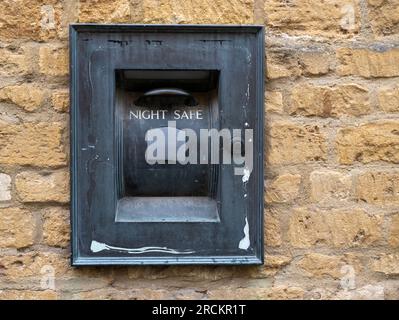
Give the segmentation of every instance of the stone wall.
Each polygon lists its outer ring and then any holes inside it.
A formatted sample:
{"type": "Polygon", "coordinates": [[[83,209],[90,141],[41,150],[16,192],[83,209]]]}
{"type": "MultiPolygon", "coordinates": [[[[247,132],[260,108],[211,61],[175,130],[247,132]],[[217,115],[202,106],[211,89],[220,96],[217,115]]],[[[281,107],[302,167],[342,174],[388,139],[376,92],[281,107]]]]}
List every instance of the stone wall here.
{"type": "Polygon", "coordinates": [[[1,0],[0,5],[0,298],[73,298],[129,298],[190,298],[321,299],[352,298],[399,299],[399,0],[1,0]],[[258,267],[133,267],[71,268],[69,264],[69,208],[68,161],[69,157],[68,24],[73,22],[137,23],[265,24],[266,28],[267,68],[266,81],[265,245],[266,264],[258,267]]]}

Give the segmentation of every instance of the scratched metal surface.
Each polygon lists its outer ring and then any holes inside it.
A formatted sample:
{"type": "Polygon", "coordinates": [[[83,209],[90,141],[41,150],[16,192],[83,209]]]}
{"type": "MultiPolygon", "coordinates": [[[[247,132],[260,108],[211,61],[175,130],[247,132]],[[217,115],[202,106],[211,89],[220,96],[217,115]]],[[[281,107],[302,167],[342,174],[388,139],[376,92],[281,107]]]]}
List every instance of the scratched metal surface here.
{"type": "MultiPolygon", "coordinates": [[[[264,99],[263,82],[264,39],[262,26],[190,26],[102,25],[72,25],[70,29],[71,77],[71,177],[72,265],[178,264],[263,264],[263,103],[264,99]],[[116,70],[220,70],[218,97],[218,125],[222,128],[244,128],[244,124],[254,129],[254,168],[249,178],[234,174],[234,165],[218,165],[218,174],[216,196],[220,221],[174,222],[116,222],[117,205],[121,197],[119,185],[123,175],[118,148],[123,138],[117,133],[120,123],[116,114],[116,70]]],[[[170,184],[185,185],[188,181],[171,179],[170,184]]]]}

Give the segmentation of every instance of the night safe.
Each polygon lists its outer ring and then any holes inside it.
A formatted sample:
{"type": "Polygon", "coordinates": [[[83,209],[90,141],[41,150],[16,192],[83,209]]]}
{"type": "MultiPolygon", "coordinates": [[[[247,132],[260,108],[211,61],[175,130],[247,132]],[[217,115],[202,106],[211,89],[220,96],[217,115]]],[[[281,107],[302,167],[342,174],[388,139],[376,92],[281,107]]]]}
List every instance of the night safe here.
{"type": "Polygon", "coordinates": [[[176,264],[263,264],[263,123],[264,43],[263,28],[259,26],[129,25],[92,25],[79,24],[70,26],[71,80],[71,175],[72,265],[176,264]]]}

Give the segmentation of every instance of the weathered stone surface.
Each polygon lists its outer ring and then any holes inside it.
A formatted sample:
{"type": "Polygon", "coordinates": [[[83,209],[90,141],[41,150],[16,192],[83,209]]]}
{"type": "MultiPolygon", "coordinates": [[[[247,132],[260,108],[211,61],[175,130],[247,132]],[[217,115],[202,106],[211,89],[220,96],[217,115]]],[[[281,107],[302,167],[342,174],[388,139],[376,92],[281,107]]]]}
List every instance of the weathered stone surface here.
{"type": "Polygon", "coordinates": [[[52,107],[58,112],[67,112],[69,109],[69,91],[67,90],[58,90],[53,92],[51,97],[52,107]]]}
{"type": "Polygon", "coordinates": [[[28,112],[32,112],[41,107],[44,101],[46,96],[46,92],[34,85],[30,84],[22,84],[24,85],[8,86],[0,89],[0,101],[5,101],[13,103],[21,107],[28,112]]]}
{"type": "Polygon", "coordinates": [[[337,51],[337,59],[340,61],[337,70],[340,76],[355,75],[368,78],[375,77],[390,77],[399,76],[399,50],[398,48],[375,51],[367,49],[360,49],[342,48],[337,51]]]}
{"type": "Polygon", "coordinates": [[[267,278],[274,276],[286,266],[289,265],[293,258],[287,256],[279,255],[266,255],[265,260],[265,264],[262,266],[257,266],[249,267],[246,269],[237,270],[237,272],[232,276],[242,276],[244,275],[249,277],[258,279],[267,278]]]}
{"type": "Polygon", "coordinates": [[[0,290],[0,300],[54,300],[58,298],[59,298],[59,294],[56,292],[52,290],[35,291],[33,290],[0,290]]]}
{"type": "Polygon", "coordinates": [[[346,199],[350,196],[352,184],[351,177],[349,174],[345,174],[340,172],[326,169],[322,169],[313,171],[310,175],[311,195],[312,201],[324,203],[328,203],[329,201],[346,199]]]}
{"type": "MultiPolygon", "coordinates": [[[[135,9],[131,5],[129,0],[119,0],[110,2],[106,0],[81,0],[79,7],[79,22],[94,22],[98,23],[103,22],[127,22],[131,21],[132,9],[137,11],[137,5],[135,9]]],[[[139,3],[135,3],[136,5],[139,3]]]]}
{"type": "Polygon", "coordinates": [[[399,214],[396,214],[392,216],[391,221],[390,231],[389,238],[389,244],[393,247],[399,247],[399,214]]]}
{"type": "Polygon", "coordinates": [[[302,69],[302,73],[305,75],[321,75],[326,74],[330,71],[331,65],[331,56],[328,52],[318,51],[303,51],[298,54],[299,63],[302,69]]]}
{"type": "Polygon", "coordinates": [[[200,24],[215,23],[234,23],[238,24],[253,23],[254,8],[253,7],[253,0],[236,0],[232,1],[214,0],[201,0],[197,1],[175,0],[120,0],[110,3],[106,0],[80,0],[79,22],[129,22],[152,23],[196,23],[200,24]]]}
{"type": "Polygon", "coordinates": [[[34,218],[32,214],[26,210],[21,209],[17,208],[7,208],[3,209],[0,209],[0,248],[12,247],[13,248],[22,248],[27,247],[33,244],[35,240],[35,233],[36,223],[34,218]]]}
{"type": "Polygon", "coordinates": [[[364,201],[368,203],[381,204],[399,204],[399,171],[387,171],[369,170],[364,172],[359,173],[356,179],[356,195],[358,199],[364,201]]]}
{"type": "Polygon", "coordinates": [[[399,275],[399,254],[383,254],[373,260],[372,267],[373,271],[385,274],[391,276],[395,276],[399,275]]]}
{"type": "Polygon", "coordinates": [[[68,247],[70,240],[70,231],[69,214],[69,210],[61,208],[49,208],[44,211],[43,216],[43,242],[49,246],[64,247],[68,247]]]}
{"type": "MultiPolygon", "coordinates": [[[[223,0],[202,0],[193,2],[184,0],[174,1],[169,1],[173,14],[171,15],[176,23],[210,23],[239,24],[253,23],[254,17],[254,0],[235,0],[227,2],[223,0]]],[[[147,6],[144,4],[144,10],[146,13],[146,22],[150,22],[159,19],[157,13],[153,16],[154,12],[152,2],[154,1],[149,1],[147,6]]]]}
{"type": "Polygon", "coordinates": [[[385,87],[380,89],[378,93],[378,99],[380,108],[384,111],[388,113],[394,113],[399,112],[399,86],[395,86],[393,87],[385,87]]]}
{"type": "Polygon", "coordinates": [[[296,53],[291,50],[281,50],[279,51],[269,51],[267,57],[266,63],[267,77],[270,79],[275,79],[289,77],[296,77],[301,75],[302,73],[301,67],[297,58],[296,53]]]}
{"type": "Polygon", "coordinates": [[[5,75],[23,75],[31,73],[33,69],[33,63],[31,57],[32,50],[30,50],[24,46],[23,46],[14,51],[15,47],[0,47],[0,74],[5,75]]]}
{"type": "Polygon", "coordinates": [[[294,286],[275,286],[277,287],[272,287],[270,291],[266,293],[265,298],[263,299],[278,300],[290,300],[299,299],[299,300],[303,299],[304,295],[304,291],[302,288],[294,286]]]}
{"type": "Polygon", "coordinates": [[[341,257],[321,254],[315,253],[309,253],[304,256],[298,263],[297,265],[302,269],[310,276],[315,277],[319,277],[330,276],[336,279],[342,277],[340,270],[342,263],[341,257]]]}
{"type": "Polygon", "coordinates": [[[399,33],[399,7],[397,1],[381,0],[368,0],[368,14],[371,25],[373,32],[377,35],[383,36],[388,35],[394,35],[399,33]]]}
{"type": "Polygon", "coordinates": [[[268,247],[276,247],[281,245],[282,243],[282,236],[281,231],[282,233],[279,217],[282,213],[277,210],[273,209],[267,209],[265,215],[265,225],[264,230],[265,244],[268,247]]]}
{"type": "Polygon", "coordinates": [[[382,121],[363,124],[357,127],[351,127],[340,129],[338,132],[336,140],[336,145],[339,162],[342,164],[351,164],[357,161],[364,163],[367,163],[375,161],[384,161],[388,162],[399,163],[399,121],[389,120],[382,121]]]}
{"type": "Polygon", "coordinates": [[[121,290],[113,288],[105,288],[96,290],[78,292],[73,294],[72,298],[82,300],[124,300],[157,300],[174,299],[174,293],[172,290],[158,289],[144,288],[129,290],[121,290]]]}
{"type": "Polygon", "coordinates": [[[360,27],[360,20],[359,1],[339,0],[324,1],[310,0],[293,0],[289,2],[280,0],[265,0],[265,11],[267,27],[273,30],[293,35],[309,35],[330,37],[343,36],[348,34],[352,35],[358,32],[360,27]]]}
{"type": "Polygon", "coordinates": [[[59,123],[37,123],[15,124],[0,123],[0,164],[23,165],[29,165],[45,167],[50,167],[64,165],[66,164],[66,156],[62,142],[63,126],[59,123]]]}
{"type": "Polygon", "coordinates": [[[67,203],[69,200],[69,176],[67,172],[63,171],[59,171],[51,173],[40,173],[28,171],[17,174],[15,180],[15,185],[18,196],[22,202],[51,202],[51,201],[63,203],[67,203]]]}
{"type": "Polygon", "coordinates": [[[395,301],[399,300],[399,280],[395,279],[393,280],[385,281],[383,282],[384,290],[384,299],[389,300],[395,300],[395,301]]]}
{"type": "Polygon", "coordinates": [[[301,176],[298,174],[284,174],[279,176],[270,183],[266,185],[266,202],[271,203],[275,202],[278,203],[284,203],[289,202],[295,199],[299,194],[299,190],[301,182],[301,176]]]}
{"type": "Polygon", "coordinates": [[[304,295],[304,291],[302,288],[291,286],[278,286],[274,287],[269,287],[265,288],[259,287],[242,288],[230,287],[222,287],[219,289],[215,289],[209,290],[208,295],[208,299],[223,300],[234,300],[238,299],[253,300],[270,300],[303,299],[304,295]]]}
{"type": "MultiPolygon", "coordinates": [[[[163,267],[128,267],[128,278],[135,281],[141,279],[147,279],[151,280],[172,278],[175,279],[179,279],[185,281],[215,281],[234,277],[245,272],[242,268],[236,268],[234,267],[230,268],[223,266],[214,267],[206,266],[175,266],[163,267]]],[[[123,286],[128,288],[129,284],[124,283],[123,286]]],[[[251,272],[245,273],[250,274],[251,272]]]]}
{"type": "Polygon", "coordinates": [[[97,300],[168,300],[201,300],[207,298],[207,290],[196,290],[192,288],[167,289],[157,288],[137,288],[120,290],[119,288],[107,288],[95,290],[78,292],[72,295],[72,299],[97,300]]]}
{"type": "Polygon", "coordinates": [[[261,266],[176,266],[171,266],[167,267],[163,266],[155,267],[128,267],[128,279],[133,281],[131,283],[124,281],[123,282],[116,284],[124,288],[130,288],[134,282],[145,279],[148,280],[164,280],[166,281],[172,279],[176,281],[192,282],[209,281],[213,282],[217,281],[222,283],[226,279],[242,278],[255,279],[265,278],[274,275],[291,262],[292,258],[284,255],[266,255],[265,264],[261,266]]]}
{"type": "Polygon", "coordinates": [[[9,175],[2,173],[0,173],[0,201],[6,201],[11,200],[11,178],[9,175]]]}
{"type": "Polygon", "coordinates": [[[157,3],[152,0],[147,0],[143,2],[144,23],[164,22],[183,23],[197,23],[201,24],[206,23],[219,23],[232,24],[236,23],[240,24],[251,23],[253,22],[253,16],[254,12],[253,7],[254,0],[235,0],[227,2],[223,0],[208,0],[192,1],[180,0],[176,1],[168,0],[163,0],[159,3],[157,3]]]}
{"type": "MultiPolygon", "coordinates": [[[[72,292],[84,291],[88,291],[111,287],[112,281],[109,276],[103,270],[102,275],[93,276],[82,270],[74,270],[77,268],[72,268],[68,271],[67,276],[57,276],[56,281],[56,288],[62,292],[68,293],[64,297],[68,299],[72,298],[71,295],[72,292]]],[[[90,267],[91,273],[95,273],[93,269],[97,268],[102,270],[106,268],[97,267],[91,268],[90,267]]],[[[111,274],[111,270],[107,273],[111,274]]],[[[120,272],[121,275],[124,272],[120,272]]],[[[96,273],[99,274],[99,272],[96,273]]]]}
{"type": "Polygon", "coordinates": [[[300,51],[291,49],[275,49],[268,51],[266,63],[267,68],[267,77],[270,79],[275,79],[289,77],[297,77],[301,75],[312,76],[325,74],[330,71],[331,63],[331,55],[327,52],[311,50],[304,50],[300,51]]]}
{"type": "Polygon", "coordinates": [[[265,104],[266,108],[266,112],[281,114],[283,113],[283,97],[281,92],[277,91],[267,91],[266,94],[266,100],[265,104]]]}
{"type": "MultiPolygon", "coordinates": [[[[359,255],[355,253],[348,253],[344,255],[330,255],[313,252],[307,254],[297,262],[297,267],[299,267],[299,272],[312,279],[325,278],[331,277],[332,279],[340,280],[341,288],[343,284],[348,289],[352,289],[356,284],[356,275],[361,273],[363,269],[361,260],[359,255]],[[345,279],[350,280],[353,275],[354,282],[343,282],[345,279]]],[[[329,294],[327,298],[332,298],[329,294]]]]}
{"type": "Polygon", "coordinates": [[[40,73],[49,76],[64,76],[68,75],[69,71],[69,65],[68,50],[65,48],[54,47],[48,45],[42,46],[39,50],[39,65],[40,73]]]}
{"type": "Polygon", "coordinates": [[[0,2],[0,27],[0,40],[10,41],[16,39],[23,39],[42,40],[53,39],[57,37],[57,31],[59,30],[62,11],[62,5],[61,1],[55,0],[4,0],[0,2]]]}
{"type": "Polygon", "coordinates": [[[265,267],[272,268],[280,268],[289,264],[292,260],[292,258],[290,257],[285,256],[281,255],[266,255],[265,260],[265,267]]]}
{"type": "Polygon", "coordinates": [[[334,209],[329,211],[313,210],[302,208],[298,208],[293,211],[290,220],[288,234],[291,244],[296,247],[305,248],[316,246],[325,245],[335,247],[352,247],[372,245],[378,243],[381,239],[381,229],[382,217],[378,215],[369,215],[361,209],[334,209]]]}
{"type": "Polygon", "coordinates": [[[343,115],[358,116],[369,113],[371,109],[367,89],[361,86],[354,84],[339,85],[331,87],[325,86],[317,86],[309,84],[299,84],[292,90],[292,104],[290,109],[290,113],[308,116],[333,117],[339,117],[343,115]]]}
{"type": "Polygon", "coordinates": [[[312,161],[318,161],[325,160],[326,156],[326,143],[325,138],[318,125],[301,125],[290,122],[283,121],[272,123],[268,133],[268,151],[266,156],[269,163],[272,164],[279,164],[298,163],[312,161]]]}
{"type": "Polygon", "coordinates": [[[10,254],[5,254],[0,257],[0,264],[2,268],[2,276],[9,280],[18,280],[31,279],[39,288],[40,284],[40,281],[44,275],[52,273],[56,279],[65,276],[70,270],[69,261],[68,257],[56,253],[46,252],[42,252],[28,251],[30,252],[19,253],[14,255],[10,254]]]}
{"type": "Polygon", "coordinates": [[[266,264],[262,266],[254,266],[242,268],[241,272],[240,273],[238,269],[232,276],[233,277],[243,277],[251,279],[262,279],[269,278],[275,276],[281,271],[284,266],[289,264],[290,259],[289,261],[284,264],[285,265],[277,266],[278,265],[272,266],[266,264]]]}
{"type": "Polygon", "coordinates": [[[369,284],[358,288],[353,289],[355,290],[341,290],[332,298],[335,300],[383,300],[385,297],[385,290],[384,285],[379,284],[373,285],[374,284],[369,284]]]}

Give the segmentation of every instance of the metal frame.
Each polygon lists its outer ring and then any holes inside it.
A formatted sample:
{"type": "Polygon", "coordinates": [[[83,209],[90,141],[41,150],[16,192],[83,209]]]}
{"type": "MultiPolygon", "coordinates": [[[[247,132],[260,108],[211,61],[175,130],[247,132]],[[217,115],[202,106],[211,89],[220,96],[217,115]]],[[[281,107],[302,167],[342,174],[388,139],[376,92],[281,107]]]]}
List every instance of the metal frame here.
{"type": "Polygon", "coordinates": [[[264,180],[263,176],[264,116],[263,106],[264,100],[264,30],[263,26],[242,25],[238,26],[224,25],[131,25],[121,24],[111,25],[89,24],[72,24],[70,28],[70,108],[70,119],[71,127],[70,131],[71,143],[70,155],[71,159],[71,207],[72,249],[71,262],[73,266],[92,265],[154,265],[177,264],[187,265],[210,264],[236,265],[241,264],[263,264],[264,259],[263,248],[263,202],[264,180]],[[256,101],[257,125],[259,129],[255,138],[254,150],[256,150],[257,166],[252,169],[256,174],[251,177],[256,187],[256,203],[250,203],[250,209],[256,222],[252,231],[258,241],[253,255],[241,255],[200,256],[196,255],[174,257],[168,256],[95,256],[89,257],[80,255],[78,227],[80,213],[78,207],[78,188],[79,178],[77,170],[79,164],[77,157],[79,147],[78,142],[79,138],[77,129],[78,111],[79,84],[77,80],[80,72],[78,64],[79,60],[77,46],[79,33],[85,32],[96,33],[127,33],[132,32],[165,33],[173,32],[178,33],[247,33],[256,35],[256,53],[255,62],[257,66],[256,71],[256,101]]]}

